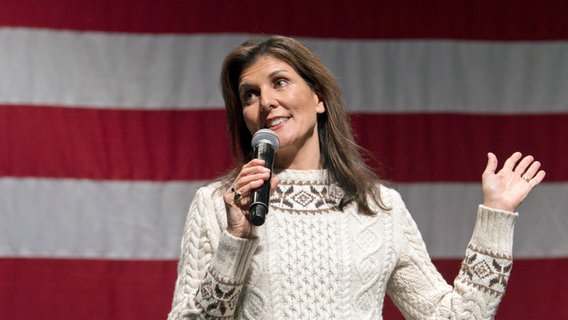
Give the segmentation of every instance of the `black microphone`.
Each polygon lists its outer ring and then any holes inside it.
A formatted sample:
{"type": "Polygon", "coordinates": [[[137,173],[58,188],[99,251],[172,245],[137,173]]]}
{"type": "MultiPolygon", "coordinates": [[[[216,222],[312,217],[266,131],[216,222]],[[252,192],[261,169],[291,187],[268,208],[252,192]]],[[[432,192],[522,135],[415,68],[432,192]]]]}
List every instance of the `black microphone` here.
{"type": "Polygon", "coordinates": [[[260,226],[264,223],[268,210],[270,191],[270,180],[272,176],[273,162],[274,155],[280,145],[278,137],[274,131],[267,129],[260,129],[253,135],[251,144],[254,150],[254,158],[265,160],[264,166],[270,169],[270,178],[264,182],[262,186],[252,191],[251,195],[252,199],[249,208],[251,223],[256,226],[260,226]]]}

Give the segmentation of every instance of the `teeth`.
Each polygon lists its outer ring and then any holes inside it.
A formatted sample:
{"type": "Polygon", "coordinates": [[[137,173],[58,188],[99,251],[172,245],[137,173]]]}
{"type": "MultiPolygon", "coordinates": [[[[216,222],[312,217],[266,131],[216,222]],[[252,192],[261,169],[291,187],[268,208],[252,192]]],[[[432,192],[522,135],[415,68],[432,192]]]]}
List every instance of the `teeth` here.
{"type": "Polygon", "coordinates": [[[286,117],[282,118],[279,118],[273,119],[266,123],[267,128],[268,127],[272,127],[284,122],[288,120],[288,118],[284,118],[286,117]]]}

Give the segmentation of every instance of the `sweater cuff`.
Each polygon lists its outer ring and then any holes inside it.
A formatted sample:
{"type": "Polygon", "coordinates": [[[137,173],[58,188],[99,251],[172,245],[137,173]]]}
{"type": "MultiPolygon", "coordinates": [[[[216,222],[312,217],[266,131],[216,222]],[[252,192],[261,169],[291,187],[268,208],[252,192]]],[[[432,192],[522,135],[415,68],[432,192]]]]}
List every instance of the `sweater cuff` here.
{"type": "Polygon", "coordinates": [[[251,260],[257,247],[259,242],[259,238],[249,239],[238,238],[232,235],[225,230],[221,234],[217,253],[211,263],[211,267],[216,275],[221,278],[219,280],[231,283],[242,284],[249,268],[251,260]]]}
{"type": "Polygon", "coordinates": [[[477,215],[477,218],[472,238],[471,243],[477,246],[491,251],[497,253],[509,256],[512,256],[513,237],[514,225],[518,216],[518,212],[512,212],[494,209],[479,204],[477,215]]]}

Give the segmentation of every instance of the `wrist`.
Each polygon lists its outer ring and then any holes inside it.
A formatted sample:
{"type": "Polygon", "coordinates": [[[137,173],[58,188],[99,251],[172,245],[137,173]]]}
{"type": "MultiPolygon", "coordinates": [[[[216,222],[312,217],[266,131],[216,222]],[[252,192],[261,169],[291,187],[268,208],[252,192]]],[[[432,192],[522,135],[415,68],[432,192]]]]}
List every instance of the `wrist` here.
{"type": "Polygon", "coordinates": [[[234,228],[228,227],[227,230],[228,233],[237,238],[249,239],[253,238],[252,232],[252,228],[251,227],[247,228],[234,228]]]}
{"type": "Polygon", "coordinates": [[[497,210],[512,212],[514,212],[516,211],[516,207],[499,201],[484,201],[483,204],[485,207],[497,210]]]}

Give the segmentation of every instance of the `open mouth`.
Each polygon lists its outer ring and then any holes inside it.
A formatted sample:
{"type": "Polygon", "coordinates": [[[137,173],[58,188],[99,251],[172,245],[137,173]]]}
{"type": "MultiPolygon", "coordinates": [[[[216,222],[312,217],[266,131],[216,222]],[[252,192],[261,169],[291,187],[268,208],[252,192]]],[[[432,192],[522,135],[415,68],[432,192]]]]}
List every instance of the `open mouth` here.
{"type": "Polygon", "coordinates": [[[278,117],[268,120],[265,124],[265,128],[272,128],[284,123],[290,118],[286,117],[278,117]]]}

